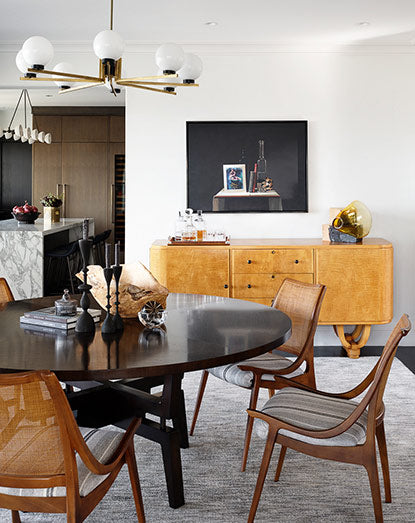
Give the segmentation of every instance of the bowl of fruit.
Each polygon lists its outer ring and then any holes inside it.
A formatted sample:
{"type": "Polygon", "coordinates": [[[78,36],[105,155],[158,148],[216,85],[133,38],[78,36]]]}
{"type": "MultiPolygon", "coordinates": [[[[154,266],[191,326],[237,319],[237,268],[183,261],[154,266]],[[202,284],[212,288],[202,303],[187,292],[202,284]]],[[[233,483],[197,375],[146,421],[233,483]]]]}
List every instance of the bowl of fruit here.
{"type": "Polygon", "coordinates": [[[24,205],[20,206],[13,206],[12,214],[17,221],[23,223],[30,224],[34,224],[35,220],[39,217],[40,213],[36,206],[29,205],[27,201],[25,201],[24,205]]]}

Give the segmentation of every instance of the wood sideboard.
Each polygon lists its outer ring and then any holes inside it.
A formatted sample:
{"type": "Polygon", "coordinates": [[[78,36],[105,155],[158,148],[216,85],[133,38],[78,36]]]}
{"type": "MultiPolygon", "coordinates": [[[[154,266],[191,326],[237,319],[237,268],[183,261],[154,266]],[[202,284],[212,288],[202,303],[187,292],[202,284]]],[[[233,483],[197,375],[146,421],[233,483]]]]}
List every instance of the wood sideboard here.
{"type": "Polygon", "coordinates": [[[165,240],[155,240],[150,250],[150,270],[158,280],[172,292],[207,294],[248,300],[270,305],[284,278],[291,277],[305,282],[326,284],[327,288],[320,315],[319,325],[331,325],[351,359],[359,357],[361,348],[367,343],[372,325],[390,323],[393,317],[393,247],[390,242],[379,238],[366,238],[359,244],[330,243],[317,239],[244,239],[231,240],[230,245],[212,246],[169,246],[165,240]],[[351,333],[345,333],[345,325],[355,326],[351,333]]]}

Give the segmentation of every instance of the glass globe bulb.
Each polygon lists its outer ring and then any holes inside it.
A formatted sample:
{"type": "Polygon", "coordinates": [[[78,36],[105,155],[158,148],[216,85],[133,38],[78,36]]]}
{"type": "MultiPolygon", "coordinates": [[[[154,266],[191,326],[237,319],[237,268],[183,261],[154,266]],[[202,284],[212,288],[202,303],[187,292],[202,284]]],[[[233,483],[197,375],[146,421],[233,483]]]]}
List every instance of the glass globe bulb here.
{"type": "Polygon", "coordinates": [[[25,60],[24,61],[23,53],[22,49],[17,53],[15,61],[17,68],[24,74],[26,74],[29,66],[25,60]]]}
{"type": "Polygon", "coordinates": [[[22,47],[22,53],[24,61],[31,67],[39,66],[42,68],[53,59],[54,52],[52,44],[45,38],[41,36],[34,36],[27,39],[24,43],[22,47]]]}
{"type": "Polygon", "coordinates": [[[175,73],[177,71],[181,68],[184,62],[185,57],[184,53],[182,49],[179,45],[172,43],[167,43],[162,45],[157,49],[156,54],[156,64],[162,71],[175,73]]]}
{"type": "Polygon", "coordinates": [[[123,38],[119,34],[112,30],[104,30],[99,33],[96,36],[93,43],[93,48],[96,55],[100,60],[111,59],[117,61],[122,55],[124,50],[125,44],[123,38]]]}
{"type": "Polygon", "coordinates": [[[337,215],[332,224],[335,229],[360,239],[368,235],[370,231],[372,223],[372,217],[368,208],[361,201],[355,200],[346,207],[337,215]]]}
{"type": "MultiPolygon", "coordinates": [[[[54,66],[53,71],[59,72],[62,73],[75,73],[75,70],[74,65],[68,62],[60,62],[54,66]]],[[[70,83],[62,79],[58,79],[54,82],[58,87],[63,88],[68,88],[72,85],[70,83]]]]}
{"type": "Polygon", "coordinates": [[[203,69],[203,65],[201,59],[197,55],[190,53],[185,53],[185,59],[184,64],[178,72],[179,77],[185,82],[192,83],[201,75],[203,69]]]}

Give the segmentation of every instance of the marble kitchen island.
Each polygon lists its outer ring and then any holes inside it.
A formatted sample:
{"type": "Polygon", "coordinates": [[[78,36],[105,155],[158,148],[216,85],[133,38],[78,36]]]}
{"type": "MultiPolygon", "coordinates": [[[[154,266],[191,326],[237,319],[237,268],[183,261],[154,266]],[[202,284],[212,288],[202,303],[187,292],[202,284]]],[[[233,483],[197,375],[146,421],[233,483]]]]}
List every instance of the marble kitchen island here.
{"type": "MultiPolygon", "coordinates": [[[[24,224],[13,219],[0,221],[0,277],[5,277],[16,299],[34,298],[43,296],[44,280],[44,262],[45,252],[54,248],[82,238],[82,228],[83,218],[66,218],[57,223],[45,226],[43,219],[37,219],[34,224],[24,224]]],[[[94,235],[94,221],[90,218],[89,227],[89,236],[94,235]]]]}

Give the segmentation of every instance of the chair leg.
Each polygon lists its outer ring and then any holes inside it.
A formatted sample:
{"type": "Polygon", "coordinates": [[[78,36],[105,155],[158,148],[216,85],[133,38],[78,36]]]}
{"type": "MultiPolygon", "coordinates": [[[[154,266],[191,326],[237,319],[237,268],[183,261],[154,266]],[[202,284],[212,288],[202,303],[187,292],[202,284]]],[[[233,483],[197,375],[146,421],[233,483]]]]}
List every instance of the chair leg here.
{"type": "Polygon", "coordinates": [[[272,433],[270,429],[268,436],[258,477],[252,502],[248,519],[248,523],[252,523],[254,520],[260,498],[271,458],[275,442],[276,436],[275,429],[272,433]]]}
{"type": "Polygon", "coordinates": [[[277,465],[276,473],[275,474],[274,480],[276,483],[279,479],[283,464],[286,453],[287,447],[285,446],[281,446],[281,447],[278,464],[277,465]]]}
{"type": "Polygon", "coordinates": [[[21,521],[20,516],[18,511],[14,510],[12,510],[12,523],[21,523],[21,521]]]}
{"type": "Polygon", "coordinates": [[[128,468],[132,491],[136,508],[137,515],[139,523],[145,523],[144,509],[141,491],[138,473],[133,441],[130,446],[126,452],[126,460],[128,468]]]}
{"type": "MultiPolygon", "coordinates": [[[[247,421],[245,437],[243,455],[242,463],[241,467],[241,471],[245,471],[246,467],[249,450],[254,420],[255,419],[248,415],[247,417],[247,421]]],[[[259,391],[259,380],[255,376],[253,388],[251,390],[251,394],[249,406],[250,409],[254,409],[256,408],[259,391]]]]}
{"type": "Polygon", "coordinates": [[[376,436],[378,443],[384,483],[385,495],[385,500],[387,503],[391,503],[391,489],[389,467],[386,440],[383,420],[382,423],[376,427],[376,436]]]}
{"type": "Polygon", "coordinates": [[[269,398],[270,399],[272,398],[275,393],[275,389],[273,389],[269,388],[268,390],[269,398]]]}
{"type": "Polygon", "coordinates": [[[209,374],[209,372],[205,370],[202,373],[202,374],[199,386],[198,394],[197,398],[191,426],[190,431],[190,435],[192,436],[194,432],[195,427],[199,412],[202,400],[206,385],[209,374]]]}
{"type": "Polygon", "coordinates": [[[373,457],[368,463],[364,464],[368,474],[371,490],[373,505],[374,506],[375,518],[376,523],[383,523],[383,516],[381,500],[380,488],[378,471],[377,467],[375,450],[374,448],[373,457]]]}

